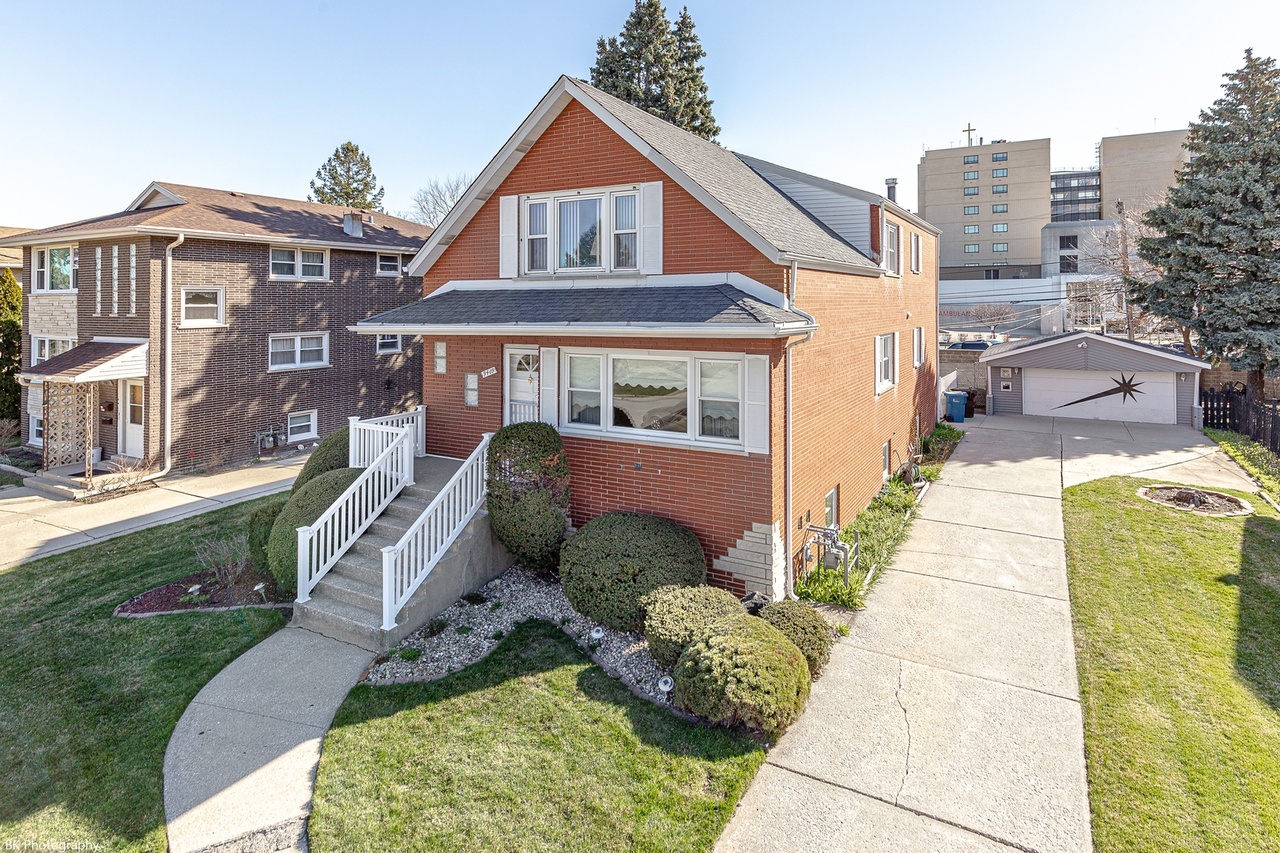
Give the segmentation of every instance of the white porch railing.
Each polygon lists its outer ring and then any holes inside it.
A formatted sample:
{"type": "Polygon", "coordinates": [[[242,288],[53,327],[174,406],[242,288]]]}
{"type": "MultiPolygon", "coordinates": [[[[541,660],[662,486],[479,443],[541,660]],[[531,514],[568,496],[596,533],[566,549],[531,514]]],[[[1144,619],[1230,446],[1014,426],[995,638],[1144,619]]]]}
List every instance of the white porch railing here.
{"type": "Polygon", "coordinates": [[[508,401],[508,424],[512,424],[537,421],[539,417],[537,401],[508,401]]]}
{"type": "Polygon", "coordinates": [[[384,450],[388,440],[386,432],[375,427],[402,427],[411,426],[413,430],[413,455],[419,457],[426,456],[426,407],[420,404],[411,411],[362,420],[354,416],[349,418],[349,467],[366,467],[384,450]]]}
{"type": "Polygon", "coordinates": [[[397,614],[430,573],[482,504],[486,493],[486,454],[492,434],[486,433],[476,448],[419,517],[396,544],[382,548],[383,568],[383,631],[395,629],[397,614]]]}
{"type": "Polygon", "coordinates": [[[352,450],[350,457],[352,467],[365,467],[364,471],[312,525],[298,527],[298,579],[297,602],[308,602],[310,591],[398,494],[405,487],[414,483],[415,430],[412,424],[397,427],[362,422],[358,433],[352,423],[352,450]],[[380,448],[364,466],[356,463],[376,448],[380,448]],[[355,451],[357,434],[361,435],[359,457],[355,451]]]}

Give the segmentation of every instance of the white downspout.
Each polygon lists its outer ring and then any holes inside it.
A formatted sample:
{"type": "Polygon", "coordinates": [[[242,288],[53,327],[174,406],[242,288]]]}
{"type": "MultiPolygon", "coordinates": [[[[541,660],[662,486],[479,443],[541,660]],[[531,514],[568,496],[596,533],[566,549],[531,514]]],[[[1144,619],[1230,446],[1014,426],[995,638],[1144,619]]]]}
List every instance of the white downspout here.
{"type": "MultiPolygon", "coordinates": [[[[793,533],[791,525],[793,512],[792,461],[793,432],[792,425],[793,398],[792,393],[792,348],[813,339],[813,331],[808,331],[804,338],[788,343],[785,348],[785,396],[784,419],[785,449],[784,453],[785,543],[784,589],[786,598],[795,600],[793,572],[793,533]]],[[[798,261],[792,260],[791,265],[791,278],[787,304],[787,308],[806,317],[816,325],[816,319],[795,307],[795,298],[798,282],[798,261]]]]}
{"type": "Polygon", "coordinates": [[[143,479],[149,481],[169,474],[173,464],[171,449],[172,431],[172,348],[171,343],[173,319],[172,303],[173,281],[173,251],[185,242],[185,233],[179,233],[176,239],[167,246],[165,251],[164,324],[163,338],[164,354],[163,380],[164,384],[164,432],[163,436],[164,466],[159,472],[150,475],[143,479]]]}

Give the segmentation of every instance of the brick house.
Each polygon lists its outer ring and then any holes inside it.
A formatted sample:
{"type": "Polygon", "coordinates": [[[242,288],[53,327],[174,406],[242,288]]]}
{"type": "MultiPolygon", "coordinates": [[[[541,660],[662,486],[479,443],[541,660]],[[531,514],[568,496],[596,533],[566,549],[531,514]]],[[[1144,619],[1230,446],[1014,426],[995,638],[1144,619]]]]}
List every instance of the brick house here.
{"type": "Polygon", "coordinates": [[[0,239],[0,245],[19,247],[23,257],[22,438],[26,446],[43,454],[44,468],[84,474],[85,458],[144,460],[155,472],[206,468],[251,459],[261,451],[315,442],[353,416],[375,415],[418,404],[422,358],[416,341],[356,336],[347,327],[369,315],[410,302],[419,295],[419,281],[407,275],[403,266],[422,245],[432,229],[379,213],[167,183],[153,183],[122,212],[0,239]]]}
{"type": "Polygon", "coordinates": [[[695,530],[708,554],[712,582],[738,593],[757,588],[777,598],[785,594],[809,533],[808,524],[839,526],[864,507],[903,460],[908,443],[936,421],[937,230],[886,198],[727,151],[569,77],[561,77],[490,163],[407,267],[422,283],[422,299],[358,323],[360,333],[418,337],[424,349],[422,399],[427,407],[427,445],[432,453],[465,458],[486,432],[523,419],[548,421],[563,434],[572,473],[572,516],[578,526],[604,511],[626,509],[668,516],[695,530]]]}

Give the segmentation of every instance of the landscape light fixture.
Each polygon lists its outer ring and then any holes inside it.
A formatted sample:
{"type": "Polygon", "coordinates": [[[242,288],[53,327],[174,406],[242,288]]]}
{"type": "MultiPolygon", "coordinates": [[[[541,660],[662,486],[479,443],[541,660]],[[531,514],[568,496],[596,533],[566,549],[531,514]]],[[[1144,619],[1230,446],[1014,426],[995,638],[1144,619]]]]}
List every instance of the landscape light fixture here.
{"type": "Polygon", "coordinates": [[[674,687],[674,679],[670,676],[664,676],[658,680],[658,689],[664,693],[668,693],[672,691],[674,687]]]}
{"type": "Polygon", "coordinates": [[[598,641],[604,638],[604,628],[597,626],[590,630],[590,637],[594,640],[598,641]]]}

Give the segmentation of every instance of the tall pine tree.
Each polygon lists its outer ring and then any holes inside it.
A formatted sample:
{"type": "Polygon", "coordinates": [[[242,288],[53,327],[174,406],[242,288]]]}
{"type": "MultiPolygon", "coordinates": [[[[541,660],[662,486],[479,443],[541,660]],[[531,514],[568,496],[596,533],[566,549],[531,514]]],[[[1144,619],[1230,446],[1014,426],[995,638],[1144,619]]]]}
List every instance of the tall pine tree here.
{"type": "Polygon", "coordinates": [[[1192,331],[1197,335],[1200,354],[1227,359],[1234,368],[1248,371],[1248,387],[1260,400],[1265,374],[1280,371],[1280,71],[1272,58],[1257,58],[1247,49],[1243,68],[1227,75],[1223,95],[1190,126],[1187,144],[1189,162],[1178,172],[1177,181],[1162,204],[1150,210],[1143,220],[1158,233],[1139,239],[1138,254],[1161,273],[1150,282],[1130,281],[1133,299],[1144,308],[1182,324],[1189,345],[1192,331]]]}
{"type": "Polygon", "coordinates": [[[311,193],[307,200],[333,205],[380,211],[385,188],[379,187],[369,159],[353,142],[348,141],[339,146],[332,155],[316,172],[315,179],[310,182],[311,193]]]}
{"type": "Polygon", "coordinates": [[[694,23],[686,7],[673,27],[660,0],[637,0],[619,36],[599,39],[597,43],[597,59],[590,72],[591,84],[602,90],[704,138],[714,139],[720,130],[714,119],[701,61],[706,55],[694,30],[694,23]]]}

